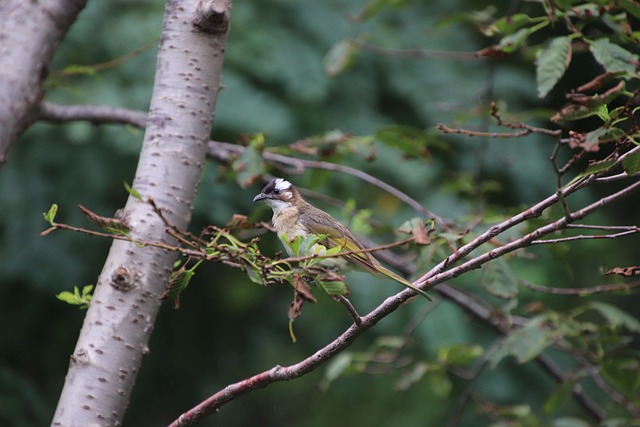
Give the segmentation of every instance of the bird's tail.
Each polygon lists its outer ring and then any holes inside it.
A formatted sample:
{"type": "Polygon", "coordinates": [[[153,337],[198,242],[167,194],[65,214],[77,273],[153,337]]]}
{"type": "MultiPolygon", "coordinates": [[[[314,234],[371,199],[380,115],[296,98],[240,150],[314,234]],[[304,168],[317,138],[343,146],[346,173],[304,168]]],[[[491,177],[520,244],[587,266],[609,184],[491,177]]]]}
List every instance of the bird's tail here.
{"type": "Polygon", "coordinates": [[[391,271],[380,265],[376,267],[378,267],[378,271],[382,274],[391,279],[392,279],[409,288],[428,299],[429,301],[433,301],[433,298],[424,291],[420,289],[416,286],[407,280],[398,275],[391,271]]]}

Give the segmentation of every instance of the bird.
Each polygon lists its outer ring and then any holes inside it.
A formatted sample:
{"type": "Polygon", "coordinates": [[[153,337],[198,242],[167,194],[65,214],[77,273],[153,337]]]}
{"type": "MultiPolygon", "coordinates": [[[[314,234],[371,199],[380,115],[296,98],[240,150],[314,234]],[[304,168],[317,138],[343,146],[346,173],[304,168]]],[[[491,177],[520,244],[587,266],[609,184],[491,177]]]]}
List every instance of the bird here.
{"type": "Polygon", "coordinates": [[[318,263],[323,267],[337,271],[350,267],[355,267],[373,274],[379,273],[409,288],[433,302],[432,297],[407,280],[382,266],[378,260],[369,252],[361,252],[367,248],[353,235],[349,229],[329,214],[305,201],[290,182],[282,178],[274,178],[253,198],[253,202],[264,201],[273,211],[272,222],[277,234],[290,257],[294,256],[290,243],[298,236],[305,237],[311,235],[327,236],[311,247],[309,255],[323,253],[323,249],[329,249],[339,246],[343,248],[344,255],[324,258],[318,263]]]}

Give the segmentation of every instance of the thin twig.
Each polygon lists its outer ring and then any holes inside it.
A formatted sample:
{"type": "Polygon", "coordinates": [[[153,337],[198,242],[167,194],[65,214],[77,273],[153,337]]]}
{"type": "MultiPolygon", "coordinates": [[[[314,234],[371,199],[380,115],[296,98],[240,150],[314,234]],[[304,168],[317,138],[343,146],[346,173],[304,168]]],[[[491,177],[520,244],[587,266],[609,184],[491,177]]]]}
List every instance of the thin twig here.
{"type": "Polygon", "coordinates": [[[631,283],[611,284],[595,286],[587,288],[557,288],[538,285],[518,278],[518,283],[529,289],[540,292],[557,295],[565,295],[584,296],[602,293],[607,293],[623,291],[627,291],[633,288],[640,287],[640,281],[631,283]]]}
{"type": "Polygon", "coordinates": [[[629,400],[616,389],[608,384],[608,383],[602,376],[598,367],[583,357],[578,356],[578,359],[592,377],[599,388],[607,394],[614,401],[624,408],[634,419],[640,419],[640,407],[636,406],[633,402],[629,400]]]}
{"type": "MultiPolygon", "coordinates": [[[[500,257],[515,250],[529,246],[531,242],[543,236],[554,232],[566,227],[569,221],[576,221],[582,219],[596,210],[612,202],[625,197],[640,189],[640,180],[623,189],[599,200],[573,213],[569,219],[563,217],[553,222],[541,227],[522,237],[474,258],[456,267],[443,272],[446,260],[441,263],[429,272],[416,281],[423,290],[428,289],[427,282],[430,288],[441,282],[450,280],[469,270],[476,269],[493,259],[500,257]]],[[[476,247],[470,248],[466,244],[458,252],[449,257],[456,260],[459,259],[459,253],[464,252],[468,253],[476,247]]],[[[490,230],[474,240],[479,242],[489,238],[495,230],[493,226],[490,230]]],[[[507,225],[501,225],[501,228],[507,225]]],[[[535,206],[542,205],[542,203],[535,206]]]]}
{"type": "Polygon", "coordinates": [[[567,242],[580,240],[601,239],[613,239],[640,232],[640,228],[636,227],[635,229],[620,232],[616,233],[599,235],[580,235],[561,238],[553,239],[532,240],[531,245],[550,244],[554,244],[567,242]]]}
{"type": "Polygon", "coordinates": [[[39,115],[39,119],[54,122],[79,121],[87,121],[96,124],[129,124],[142,129],[146,127],[147,113],[140,111],[122,108],[103,106],[81,105],[62,105],[44,101],[40,104],[39,115]]]}
{"type": "Polygon", "coordinates": [[[474,52],[461,52],[441,51],[426,49],[398,49],[381,47],[367,43],[361,40],[351,40],[352,43],[362,49],[386,56],[397,58],[422,59],[427,58],[433,58],[457,60],[476,60],[478,59],[474,52]]]}
{"type": "Polygon", "coordinates": [[[355,308],[349,300],[348,298],[343,295],[339,295],[338,297],[337,295],[337,300],[344,305],[352,318],[353,319],[356,326],[361,326],[362,324],[362,320],[360,316],[355,308]]]}

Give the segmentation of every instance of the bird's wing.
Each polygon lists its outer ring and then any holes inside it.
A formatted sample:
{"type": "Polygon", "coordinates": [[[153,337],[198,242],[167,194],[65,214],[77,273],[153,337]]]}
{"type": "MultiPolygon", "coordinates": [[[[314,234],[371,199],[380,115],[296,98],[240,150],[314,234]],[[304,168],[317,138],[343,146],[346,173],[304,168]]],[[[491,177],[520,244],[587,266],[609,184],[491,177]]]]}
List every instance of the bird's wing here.
{"type": "Polygon", "coordinates": [[[310,209],[306,209],[301,213],[299,218],[309,233],[320,235],[327,235],[328,237],[319,243],[329,248],[338,247],[342,247],[346,258],[360,268],[372,272],[376,272],[379,264],[377,260],[368,252],[356,252],[367,248],[344,226],[327,213],[312,206],[310,209]]]}
{"type": "Polygon", "coordinates": [[[361,269],[374,273],[380,273],[412,289],[416,292],[422,295],[431,301],[434,301],[427,293],[417,287],[407,280],[401,277],[389,270],[381,266],[371,253],[367,252],[356,252],[366,249],[364,245],[356,239],[350,231],[344,226],[327,213],[314,207],[309,204],[309,208],[301,210],[299,218],[309,234],[321,234],[329,236],[319,243],[328,248],[339,246],[343,248],[342,252],[346,252],[344,257],[361,269]]]}

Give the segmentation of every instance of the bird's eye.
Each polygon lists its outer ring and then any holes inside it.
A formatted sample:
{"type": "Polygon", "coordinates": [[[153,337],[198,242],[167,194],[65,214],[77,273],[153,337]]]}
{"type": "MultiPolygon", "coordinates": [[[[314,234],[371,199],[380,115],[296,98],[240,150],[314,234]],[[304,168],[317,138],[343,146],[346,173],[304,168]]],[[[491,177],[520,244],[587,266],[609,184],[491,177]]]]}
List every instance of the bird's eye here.
{"type": "Polygon", "coordinates": [[[276,188],[273,190],[274,194],[279,194],[280,192],[280,190],[276,188]]]}

